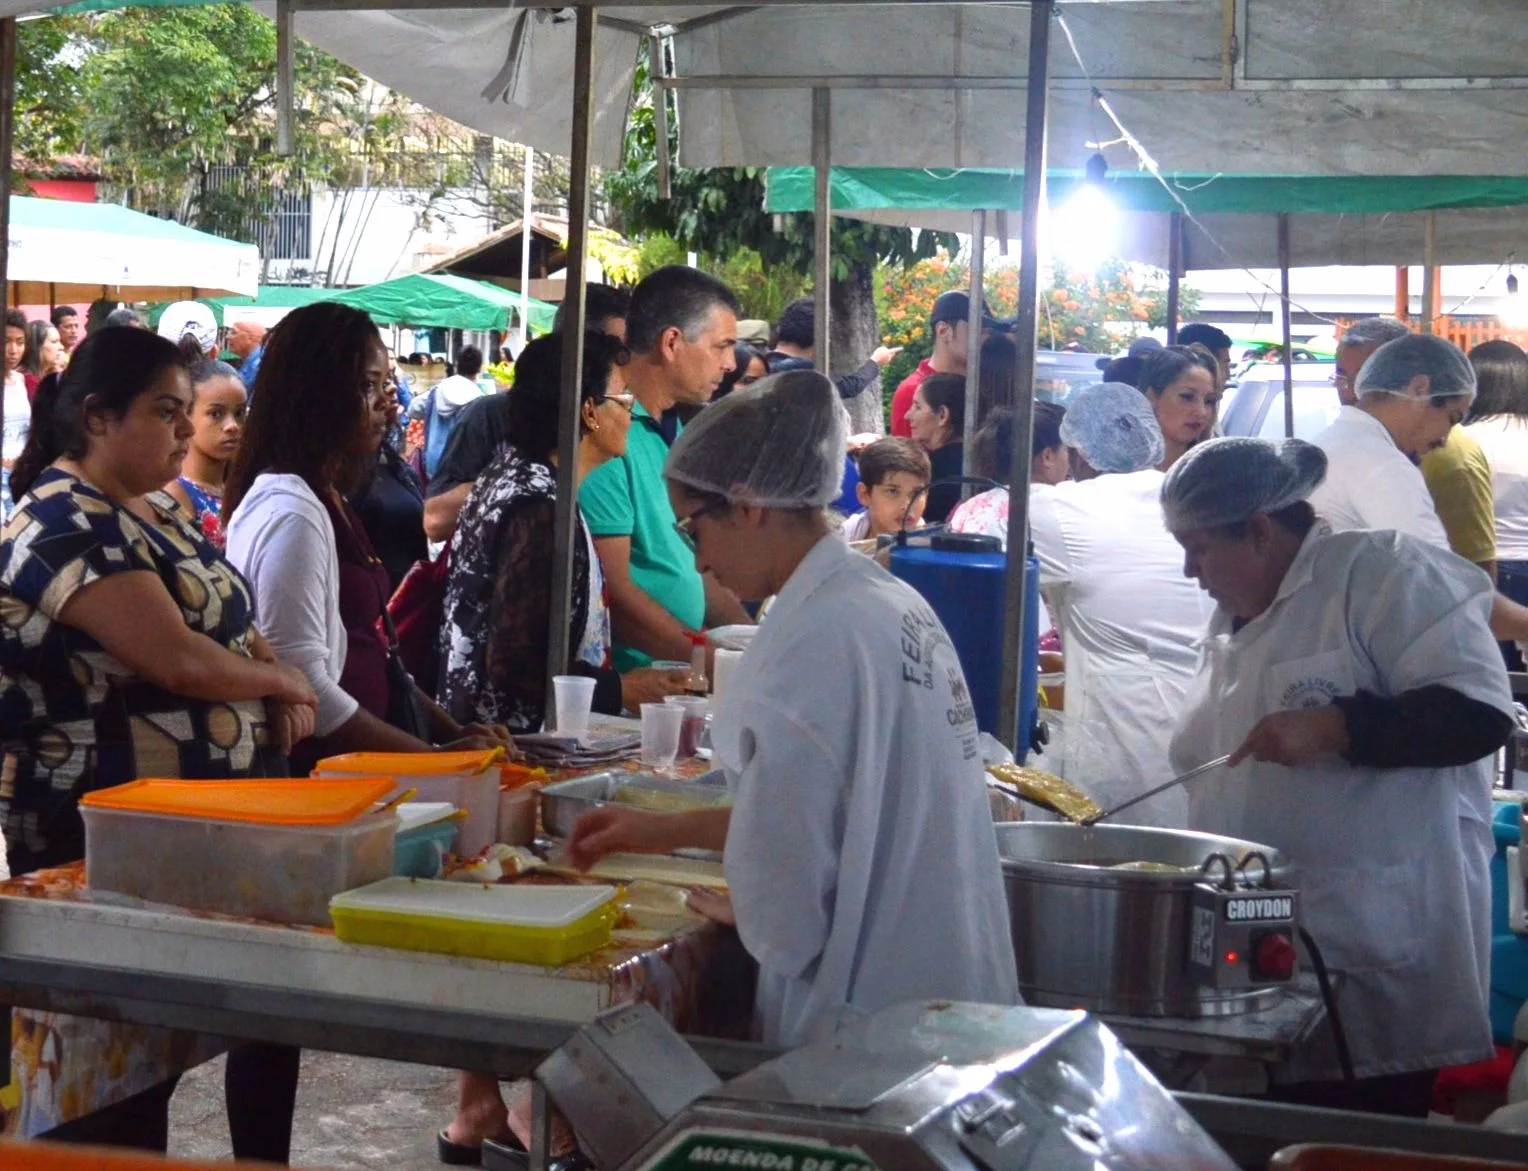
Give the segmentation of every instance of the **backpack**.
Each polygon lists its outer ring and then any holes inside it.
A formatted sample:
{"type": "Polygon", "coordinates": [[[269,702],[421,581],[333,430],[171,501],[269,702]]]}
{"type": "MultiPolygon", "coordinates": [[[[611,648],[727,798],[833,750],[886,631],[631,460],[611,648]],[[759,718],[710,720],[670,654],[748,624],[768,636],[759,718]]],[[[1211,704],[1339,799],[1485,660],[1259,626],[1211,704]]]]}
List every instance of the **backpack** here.
{"type": "Polygon", "coordinates": [[[424,559],[417,562],[406,573],[387,605],[387,614],[395,629],[396,648],[399,658],[422,690],[434,699],[439,688],[440,642],[445,592],[450,570],[453,536],[434,560],[424,559]]]}

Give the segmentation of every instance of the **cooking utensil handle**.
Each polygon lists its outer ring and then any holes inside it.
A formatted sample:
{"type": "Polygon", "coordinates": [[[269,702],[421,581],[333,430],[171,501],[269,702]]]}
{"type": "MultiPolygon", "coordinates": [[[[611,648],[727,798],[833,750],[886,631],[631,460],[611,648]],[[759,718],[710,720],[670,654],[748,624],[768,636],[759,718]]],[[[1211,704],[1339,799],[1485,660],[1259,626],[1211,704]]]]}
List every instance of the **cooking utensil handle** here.
{"type": "Polygon", "coordinates": [[[1207,762],[1178,776],[1167,782],[1106,810],[1083,824],[1090,825],[1096,824],[1163,792],[1185,783],[1205,773],[1228,763],[1231,756],[1225,755],[1207,762]]]}

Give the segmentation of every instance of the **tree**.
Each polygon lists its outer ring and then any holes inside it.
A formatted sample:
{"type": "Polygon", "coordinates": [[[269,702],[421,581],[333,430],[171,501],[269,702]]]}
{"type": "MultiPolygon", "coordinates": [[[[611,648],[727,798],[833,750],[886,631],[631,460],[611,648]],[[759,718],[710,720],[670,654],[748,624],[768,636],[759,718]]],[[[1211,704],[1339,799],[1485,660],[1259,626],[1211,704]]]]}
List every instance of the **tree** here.
{"type": "Polygon", "coordinates": [[[82,153],[84,110],[83,86],[78,65],[82,50],[82,34],[89,29],[90,19],[74,15],[20,22],[17,27],[14,151],[19,158],[40,166],[62,154],[82,153]]]}
{"type": "MultiPolygon", "coordinates": [[[[764,212],[763,170],[756,168],[672,169],[670,199],[660,199],[657,188],[656,133],[653,109],[654,91],[647,73],[647,52],[639,52],[636,87],[621,169],[608,176],[606,188],[615,223],[628,235],[664,232],[686,249],[724,260],[747,248],[758,255],[761,274],[780,268],[804,276],[812,273],[814,261],[813,215],[805,212],[776,216],[764,212]]],[[[831,238],[832,274],[830,294],[833,369],[849,370],[864,362],[878,341],[873,278],[878,263],[905,266],[933,255],[939,246],[953,246],[953,237],[835,219],[831,238]]],[[[885,427],[879,400],[866,393],[848,403],[855,431],[881,431],[885,427]]]]}

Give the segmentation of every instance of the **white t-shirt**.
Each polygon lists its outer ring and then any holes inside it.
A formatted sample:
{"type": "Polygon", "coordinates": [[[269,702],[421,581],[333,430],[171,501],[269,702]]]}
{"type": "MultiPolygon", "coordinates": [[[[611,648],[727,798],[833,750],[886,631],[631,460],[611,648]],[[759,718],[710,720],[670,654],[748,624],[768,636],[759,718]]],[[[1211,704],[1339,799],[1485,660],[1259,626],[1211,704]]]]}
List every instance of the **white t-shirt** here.
{"type": "Polygon", "coordinates": [[[0,456],[8,467],[22,454],[30,421],[31,405],[27,396],[24,377],[20,371],[14,371],[5,377],[3,405],[3,432],[0,436],[0,456]]]}
{"type": "Polygon", "coordinates": [[[1469,436],[1478,442],[1491,468],[1496,527],[1498,560],[1528,562],[1528,420],[1512,415],[1500,415],[1480,420],[1465,428],[1469,436]]]}
{"type": "Polygon", "coordinates": [[[360,706],[339,684],[348,649],[348,638],[339,610],[339,572],[336,541],[328,511],[301,476],[262,472],[227,524],[226,558],[249,580],[256,599],[256,625],[282,661],[298,667],[307,677],[318,699],[315,735],[324,736],[336,731],[360,706]]]}
{"type": "Polygon", "coordinates": [[[1380,421],[1357,406],[1343,406],[1337,419],[1313,441],[1328,455],[1327,475],[1308,500],[1318,515],[1327,520],[1334,531],[1365,530],[1392,530],[1413,536],[1445,550],[1449,549],[1448,538],[1420,470],[1397,446],[1392,436],[1380,421]]]}

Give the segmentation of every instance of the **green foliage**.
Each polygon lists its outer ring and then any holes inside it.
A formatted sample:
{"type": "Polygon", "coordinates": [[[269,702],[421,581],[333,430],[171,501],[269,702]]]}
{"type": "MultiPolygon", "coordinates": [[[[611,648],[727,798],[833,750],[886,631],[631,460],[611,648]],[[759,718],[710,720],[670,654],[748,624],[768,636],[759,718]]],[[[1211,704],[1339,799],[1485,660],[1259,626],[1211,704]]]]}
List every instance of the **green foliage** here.
{"type": "Polygon", "coordinates": [[[90,19],[77,16],[24,21],[18,24],[14,151],[21,159],[43,163],[61,154],[74,153],[81,149],[85,105],[83,84],[78,66],[83,34],[89,30],[90,19]]]}
{"type": "MultiPolygon", "coordinates": [[[[807,294],[810,288],[810,278],[796,271],[782,266],[766,267],[760,254],[753,249],[741,248],[725,258],[704,254],[699,257],[701,266],[727,284],[740,299],[744,319],[761,319],[773,325],[790,302],[807,294]]],[[[639,279],[666,265],[686,263],[689,250],[665,233],[654,233],[643,238],[640,246],[639,279]]]]}
{"type": "MultiPolygon", "coordinates": [[[[671,198],[659,198],[657,179],[657,142],[654,95],[647,68],[648,54],[639,53],[631,122],[628,127],[622,167],[606,177],[606,193],[615,225],[630,238],[661,233],[672,237],[681,247],[724,261],[745,248],[756,253],[763,271],[781,267],[810,276],[814,261],[814,217],[811,213],[771,214],[764,212],[764,170],[760,168],[671,168],[671,198]]],[[[903,266],[934,256],[940,246],[954,249],[953,236],[835,219],[832,235],[832,280],[848,281],[855,266],[888,263],[903,266]]]]}

